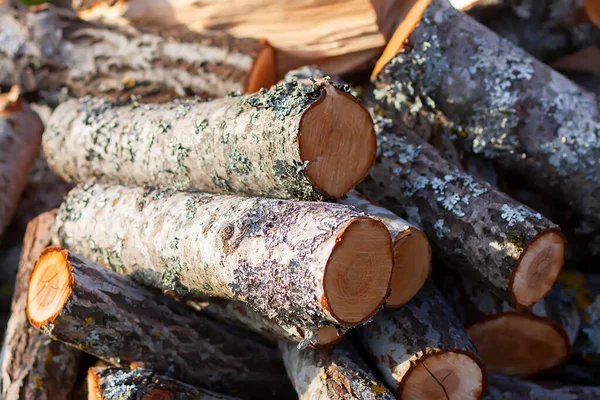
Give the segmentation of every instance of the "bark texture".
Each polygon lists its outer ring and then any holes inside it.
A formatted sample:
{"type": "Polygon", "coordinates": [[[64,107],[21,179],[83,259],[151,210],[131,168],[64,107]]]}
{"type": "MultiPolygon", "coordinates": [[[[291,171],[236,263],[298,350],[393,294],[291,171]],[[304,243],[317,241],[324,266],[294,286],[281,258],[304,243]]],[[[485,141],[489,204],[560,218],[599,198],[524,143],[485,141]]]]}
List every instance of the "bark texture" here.
{"type": "Polygon", "coordinates": [[[378,140],[378,151],[375,166],[357,189],[379,204],[402,216],[412,223],[421,227],[428,237],[433,249],[446,264],[458,269],[461,273],[482,282],[499,297],[515,305],[512,278],[526,249],[541,234],[554,231],[559,232],[557,226],[540,214],[496,190],[487,183],[477,181],[444,158],[431,146],[407,128],[393,125],[391,120],[376,115],[375,124],[378,140]]]}
{"type": "MultiPolygon", "coordinates": [[[[282,366],[276,351],[254,337],[227,325],[217,323],[166,296],[159,295],[129,279],[65,249],[72,271],[73,282],[69,296],[59,315],[40,326],[40,330],[56,340],[66,343],[116,366],[127,367],[132,363],[140,364],[159,373],[168,374],[187,383],[234,395],[239,394],[254,398],[270,398],[284,395],[289,386],[282,372],[282,366]]],[[[31,322],[31,304],[27,311],[31,322]]],[[[50,247],[45,251],[58,250],[50,247]]]]}
{"type": "Polygon", "coordinates": [[[76,383],[82,353],[64,344],[54,341],[31,326],[26,315],[26,302],[29,279],[35,262],[44,248],[50,244],[51,234],[56,212],[43,213],[29,223],[26,234],[14,292],[10,318],[2,346],[0,358],[1,374],[0,379],[0,398],[7,400],[69,400],[76,383]]]}
{"type": "Polygon", "coordinates": [[[293,343],[280,341],[279,348],[282,353],[286,369],[300,400],[348,400],[352,399],[369,400],[393,400],[394,396],[376,378],[357,352],[348,341],[328,350],[315,350],[309,349],[301,350],[293,343]]]}
{"type": "Polygon", "coordinates": [[[600,132],[600,115],[596,98],[547,66],[454,8],[445,0],[431,0],[418,25],[407,38],[407,43],[382,69],[374,78],[375,96],[383,109],[424,136],[429,136],[433,130],[440,130],[458,140],[467,151],[485,155],[507,168],[524,176],[534,185],[541,187],[551,195],[566,201],[577,213],[600,224],[600,132]]]}
{"type": "Polygon", "coordinates": [[[600,398],[600,387],[586,386],[561,386],[550,388],[543,387],[533,382],[518,379],[500,375],[490,375],[489,380],[489,390],[482,398],[482,400],[591,400],[600,398]]]}

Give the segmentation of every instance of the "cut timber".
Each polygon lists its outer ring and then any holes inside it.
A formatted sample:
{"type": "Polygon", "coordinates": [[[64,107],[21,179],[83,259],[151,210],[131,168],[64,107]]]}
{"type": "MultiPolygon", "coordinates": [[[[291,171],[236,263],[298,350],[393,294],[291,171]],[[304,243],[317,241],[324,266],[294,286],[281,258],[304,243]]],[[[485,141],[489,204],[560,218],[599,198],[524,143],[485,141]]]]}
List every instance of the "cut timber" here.
{"type": "Polygon", "coordinates": [[[429,280],[412,300],[400,309],[386,309],[377,314],[370,323],[358,329],[361,340],[372,357],[384,379],[385,383],[394,390],[396,398],[444,400],[451,399],[479,399],[486,386],[486,375],[483,365],[477,357],[475,348],[464,331],[457,317],[433,283],[429,280]]]}
{"type": "Polygon", "coordinates": [[[400,307],[410,300],[424,284],[431,272],[431,249],[426,236],[419,228],[409,223],[387,209],[375,205],[354,190],[346,197],[338,202],[353,206],[364,212],[369,216],[383,222],[391,233],[394,249],[394,266],[390,288],[391,292],[386,301],[386,307],[400,307]]]}
{"type": "Polygon", "coordinates": [[[421,227],[428,237],[434,250],[444,262],[460,270],[463,275],[482,281],[501,298],[515,305],[530,306],[543,297],[550,289],[563,264],[565,245],[561,232],[555,224],[504,194],[464,173],[444,158],[432,147],[414,133],[403,127],[393,126],[390,120],[380,117],[375,117],[378,137],[378,156],[374,167],[365,181],[357,189],[379,204],[407,218],[409,222],[421,227]]]}
{"type": "Polygon", "coordinates": [[[531,184],[566,202],[581,216],[600,224],[600,151],[600,111],[595,97],[547,66],[454,8],[445,0],[417,2],[414,10],[419,10],[428,3],[421,18],[414,18],[415,29],[397,29],[398,40],[390,42],[373,75],[375,87],[374,95],[383,111],[427,138],[435,129],[454,138],[468,151],[492,158],[502,166],[527,178],[531,184]]]}
{"type": "Polygon", "coordinates": [[[66,87],[72,96],[79,97],[90,95],[105,98],[127,100],[133,95],[140,101],[170,101],[175,98],[199,96],[204,97],[221,97],[231,92],[251,93],[276,83],[275,51],[267,42],[253,39],[237,39],[218,33],[193,33],[184,28],[140,28],[96,25],[80,20],[70,12],[47,5],[35,12],[31,10],[10,11],[0,15],[0,26],[5,27],[7,46],[0,46],[0,84],[20,84],[24,91],[59,90],[66,87]]]}
{"type": "Polygon", "coordinates": [[[393,264],[391,237],[384,224],[368,217],[353,207],[338,204],[213,195],[202,193],[184,193],[148,188],[131,188],[98,184],[81,184],[71,191],[59,211],[55,242],[107,266],[122,274],[133,275],[147,285],[173,290],[183,297],[199,292],[210,296],[238,300],[248,303],[252,309],[286,328],[301,327],[307,338],[324,325],[334,324],[353,326],[365,321],[378,310],[387,296],[393,264]]]}
{"type": "Polygon", "coordinates": [[[296,390],[299,400],[393,400],[394,396],[376,378],[357,352],[348,341],[328,350],[313,350],[309,349],[299,350],[294,343],[280,341],[279,346],[287,372],[296,390]]]}
{"type": "Polygon", "coordinates": [[[580,318],[576,308],[553,299],[550,295],[533,306],[529,312],[518,312],[508,304],[496,298],[485,288],[470,280],[445,272],[441,278],[443,291],[465,325],[466,330],[490,372],[520,376],[534,375],[562,364],[569,358],[572,346],[580,330],[580,318]]]}
{"type": "Polygon", "coordinates": [[[24,240],[23,249],[14,292],[10,318],[4,339],[0,359],[1,370],[0,397],[5,400],[69,400],[77,382],[82,352],[59,342],[54,341],[31,326],[26,315],[26,303],[29,280],[34,264],[43,249],[51,243],[51,228],[54,223],[56,211],[45,213],[32,220],[28,225],[24,240]]]}
{"type": "Polygon", "coordinates": [[[239,399],[192,386],[168,377],[158,374],[151,370],[138,368],[130,370],[113,367],[93,367],[88,370],[87,383],[88,400],[216,400],[234,400],[239,399]]]}
{"type": "Polygon", "coordinates": [[[62,103],[53,114],[42,144],[50,166],[68,182],[81,182],[93,176],[107,182],[139,186],[148,184],[185,190],[201,190],[216,193],[253,195],[280,198],[321,199],[325,197],[338,198],[344,195],[366,176],[375,158],[376,142],[371,116],[355,98],[326,81],[282,83],[271,89],[252,95],[225,98],[208,102],[186,101],[165,104],[119,105],[89,98],[62,103]]]}
{"type": "Polygon", "coordinates": [[[489,378],[489,390],[482,398],[482,400],[595,400],[600,398],[600,386],[567,386],[545,387],[535,383],[505,376],[492,374],[489,378]]]}
{"type": "Polygon", "coordinates": [[[168,297],[161,295],[78,255],[59,248],[49,247],[43,251],[33,270],[27,297],[27,313],[31,324],[53,338],[78,348],[116,366],[125,367],[135,363],[191,384],[234,395],[243,393],[266,398],[281,396],[287,387],[276,351],[244,332],[240,332],[225,324],[219,324],[168,297]]]}
{"type": "Polygon", "coordinates": [[[17,207],[21,195],[27,184],[29,174],[40,148],[41,138],[44,128],[39,118],[21,98],[18,87],[14,86],[8,93],[0,94],[0,235],[5,231],[17,207]]]}

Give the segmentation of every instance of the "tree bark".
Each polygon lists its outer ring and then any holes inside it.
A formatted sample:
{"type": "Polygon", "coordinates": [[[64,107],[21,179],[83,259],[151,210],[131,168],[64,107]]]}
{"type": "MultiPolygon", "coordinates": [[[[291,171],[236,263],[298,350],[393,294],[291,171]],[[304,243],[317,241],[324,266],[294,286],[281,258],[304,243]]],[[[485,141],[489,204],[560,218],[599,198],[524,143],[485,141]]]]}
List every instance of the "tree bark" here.
{"type": "Polygon", "coordinates": [[[5,231],[16,209],[21,195],[26,186],[29,173],[40,148],[41,137],[44,128],[39,118],[20,97],[18,88],[14,86],[9,93],[0,95],[0,235],[5,231]]]}
{"type": "Polygon", "coordinates": [[[133,363],[163,374],[168,374],[187,383],[230,394],[256,398],[270,398],[284,395],[289,387],[282,373],[282,366],[276,351],[253,336],[207,318],[166,296],[158,295],[133,281],[80,256],[51,246],[44,251],[34,267],[28,292],[27,313],[31,324],[53,338],[82,350],[116,366],[126,367],[133,363]]]}
{"type": "Polygon", "coordinates": [[[374,93],[382,109],[426,137],[435,129],[458,140],[465,150],[491,158],[506,168],[526,177],[530,183],[567,202],[579,214],[600,225],[600,162],[600,114],[596,98],[520,49],[454,8],[445,0],[418,1],[412,18],[406,20],[386,49],[373,74],[376,89],[374,93]]]}
{"type": "Polygon", "coordinates": [[[221,97],[231,92],[253,92],[276,83],[275,52],[264,40],[238,39],[221,34],[193,33],[182,27],[164,28],[138,28],[88,23],[77,18],[72,12],[47,5],[38,11],[10,10],[0,16],[0,24],[6,28],[5,46],[0,45],[0,84],[19,84],[24,91],[57,90],[66,87],[72,96],[81,97],[89,95],[113,99],[128,100],[132,95],[141,101],[170,101],[176,98],[200,96],[205,97],[221,97]]]}
{"type": "Polygon", "coordinates": [[[29,223],[23,245],[23,250],[14,291],[11,313],[0,357],[1,372],[0,381],[0,397],[5,400],[69,400],[76,383],[82,353],[66,345],[54,341],[31,326],[26,315],[26,297],[30,276],[35,262],[44,248],[50,244],[52,228],[55,219],[56,211],[42,214],[29,223]]]}
{"type": "Polygon", "coordinates": [[[393,400],[394,396],[375,377],[369,368],[349,342],[345,342],[329,350],[313,350],[309,349],[299,350],[294,343],[279,341],[279,348],[282,354],[286,369],[300,400],[393,400]]]}
{"type": "Polygon", "coordinates": [[[461,274],[482,282],[499,297],[512,304],[528,307],[543,297],[551,287],[563,264],[565,247],[563,238],[557,226],[539,214],[502,193],[464,173],[444,158],[431,146],[408,129],[392,125],[389,119],[376,117],[376,131],[378,135],[378,154],[375,165],[366,180],[359,185],[358,189],[383,206],[406,217],[411,222],[422,227],[429,239],[434,250],[444,262],[459,270],[461,274]]]}
{"type": "Polygon", "coordinates": [[[70,192],[60,209],[56,226],[55,242],[123,274],[131,275],[147,285],[175,291],[182,298],[201,294],[246,302],[254,310],[285,328],[303,328],[306,339],[324,325],[354,326],[367,320],[383,303],[388,292],[393,260],[390,235],[383,224],[366,216],[353,207],[327,203],[300,202],[284,200],[182,193],[150,188],[134,188],[92,184],[80,185],[70,192]]]}
{"type": "Polygon", "coordinates": [[[177,400],[235,400],[240,398],[220,394],[186,384],[166,376],[158,374],[152,370],[137,368],[131,370],[113,367],[93,367],[88,370],[87,382],[88,388],[88,395],[90,400],[150,400],[154,399],[177,400]]]}
{"type": "Polygon", "coordinates": [[[42,144],[50,166],[68,182],[81,182],[93,176],[107,182],[139,186],[149,184],[186,191],[202,190],[217,193],[320,200],[326,197],[338,198],[344,195],[366,176],[373,163],[376,147],[371,116],[356,99],[326,81],[281,83],[270,90],[247,96],[225,98],[207,102],[192,101],[140,106],[132,105],[120,106],[113,103],[86,98],[62,103],[53,114],[42,144]]]}
{"type": "Polygon", "coordinates": [[[457,317],[433,283],[428,281],[412,300],[403,307],[395,310],[386,309],[377,314],[369,324],[357,329],[362,342],[371,355],[387,385],[393,389],[397,398],[445,398],[478,399],[486,388],[486,373],[473,345],[465,332],[457,317]]]}
{"type": "Polygon", "coordinates": [[[600,397],[600,387],[578,386],[559,386],[551,389],[539,385],[535,383],[505,376],[492,374],[489,378],[489,391],[483,396],[482,400],[585,400],[593,400],[600,397]]]}

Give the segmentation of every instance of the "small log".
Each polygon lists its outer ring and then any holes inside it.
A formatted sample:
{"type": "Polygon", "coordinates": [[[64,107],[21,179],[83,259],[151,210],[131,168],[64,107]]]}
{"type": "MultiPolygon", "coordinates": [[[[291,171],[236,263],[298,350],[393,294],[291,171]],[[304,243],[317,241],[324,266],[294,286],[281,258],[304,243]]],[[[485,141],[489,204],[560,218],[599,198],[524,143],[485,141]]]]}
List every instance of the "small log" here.
{"type": "Polygon", "coordinates": [[[43,251],[33,270],[27,297],[27,314],[32,325],[53,338],[82,350],[116,366],[127,367],[133,363],[182,380],[187,383],[234,395],[244,393],[246,397],[263,398],[282,396],[288,388],[277,353],[254,337],[208,318],[166,296],[159,295],[127,278],[69,251],[50,246],[43,251]]]}
{"type": "Polygon", "coordinates": [[[40,149],[41,138],[44,128],[39,118],[21,98],[18,87],[14,86],[10,92],[0,95],[0,235],[5,231],[16,209],[21,195],[27,184],[27,179],[36,157],[40,149]]]}
{"type": "Polygon", "coordinates": [[[338,198],[344,195],[366,176],[374,161],[376,146],[371,117],[364,107],[353,97],[326,81],[281,83],[270,90],[247,96],[232,97],[206,102],[193,101],[139,106],[119,106],[113,103],[90,99],[74,100],[63,103],[53,113],[43,144],[50,166],[68,182],[81,182],[93,176],[107,182],[139,186],[148,184],[188,191],[200,190],[217,193],[320,200],[325,197],[338,198]]]}
{"type": "Polygon", "coordinates": [[[533,185],[566,202],[579,214],[600,226],[600,165],[597,161],[600,157],[600,113],[596,98],[552,69],[478,23],[467,15],[456,10],[445,0],[416,1],[378,62],[372,76],[376,88],[374,94],[382,110],[427,138],[435,129],[456,139],[466,151],[482,154],[524,177],[533,185]]]}
{"type": "Polygon", "coordinates": [[[564,239],[558,227],[546,218],[502,193],[464,173],[444,158],[432,147],[414,133],[403,127],[393,126],[390,120],[376,116],[376,131],[378,135],[378,156],[374,167],[365,181],[357,188],[379,204],[407,218],[411,222],[421,227],[428,237],[434,250],[444,262],[457,269],[464,275],[481,281],[498,296],[511,304],[526,307],[531,306],[549,291],[563,264],[565,247],[564,239]]]}
{"type": "Polygon", "coordinates": [[[377,314],[370,323],[357,330],[362,342],[371,355],[387,385],[394,390],[396,398],[433,399],[479,399],[486,386],[486,373],[482,363],[477,357],[475,348],[464,331],[457,317],[433,283],[429,280],[413,299],[403,307],[398,309],[386,309],[377,314]]]}
{"type": "Polygon", "coordinates": [[[393,400],[394,396],[376,378],[357,352],[348,341],[328,350],[301,350],[293,343],[280,341],[279,346],[287,372],[296,390],[299,400],[393,400]]]}
{"type": "Polygon", "coordinates": [[[54,341],[31,326],[26,315],[26,296],[30,276],[35,262],[44,248],[50,244],[51,236],[51,228],[55,219],[56,211],[43,213],[28,224],[12,302],[11,315],[2,346],[0,361],[0,398],[7,400],[69,400],[77,382],[81,357],[81,352],[59,342],[54,341]]]}
{"type": "Polygon", "coordinates": [[[8,37],[4,40],[11,45],[0,50],[0,84],[20,84],[24,91],[57,90],[66,87],[72,96],[81,97],[88,95],[113,99],[127,100],[133,95],[141,101],[171,101],[175,98],[199,96],[204,97],[221,97],[230,92],[252,93],[276,83],[275,51],[267,42],[253,39],[236,39],[220,33],[193,33],[182,27],[162,28],[139,28],[94,24],[78,19],[72,12],[46,5],[36,10],[9,11],[0,15],[0,25],[7,28],[8,37]]]}
{"type": "Polygon", "coordinates": [[[394,249],[394,266],[390,288],[391,292],[386,301],[386,307],[396,308],[406,304],[418,291],[424,284],[431,272],[431,248],[426,236],[421,229],[399,217],[387,209],[376,205],[353,190],[346,198],[340,199],[339,203],[353,206],[364,212],[369,216],[384,223],[391,233],[394,249]]]}
{"type": "Polygon", "coordinates": [[[393,254],[390,235],[384,224],[368,217],[355,208],[337,204],[213,195],[202,193],[185,193],[149,188],[131,188],[98,184],[78,185],[70,192],[59,211],[56,227],[55,243],[77,252],[122,274],[133,275],[144,284],[174,291],[180,296],[193,298],[195,293],[247,302],[253,310],[287,328],[302,327],[306,339],[324,325],[354,326],[365,321],[379,309],[387,297],[393,264],[393,254]]]}
{"type": "Polygon", "coordinates": [[[130,370],[113,367],[93,367],[88,370],[87,381],[88,400],[136,400],[140,399],[151,400],[235,400],[239,398],[220,394],[186,384],[166,376],[158,374],[151,370],[138,368],[130,370]]]}
{"type": "Polygon", "coordinates": [[[493,374],[489,375],[489,386],[488,391],[482,398],[482,400],[579,400],[594,400],[600,398],[600,387],[578,386],[561,386],[545,387],[536,383],[505,376],[493,374]]]}

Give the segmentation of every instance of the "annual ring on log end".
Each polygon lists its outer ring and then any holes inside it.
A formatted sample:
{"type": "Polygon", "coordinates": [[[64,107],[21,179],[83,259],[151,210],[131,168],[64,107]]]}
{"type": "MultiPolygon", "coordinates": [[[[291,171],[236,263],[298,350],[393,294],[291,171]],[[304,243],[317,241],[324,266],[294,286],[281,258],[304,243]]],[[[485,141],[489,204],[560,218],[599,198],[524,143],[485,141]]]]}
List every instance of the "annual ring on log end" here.
{"type": "Polygon", "coordinates": [[[521,255],[511,277],[510,288],[516,304],[525,307],[529,307],[544,297],[554,284],[563,265],[565,252],[565,241],[561,232],[557,229],[549,229],[541,232],[535,236],[521,255]]]}
{"type": "Polygon", "coordinates": [[[393,255],[391,237],[385,225],[379,221],[366,217],[360,217],[350,221],[338,238],[327,263],[323,282],[324,288],[325,306],[335,319],[344,325],[353,326],[362,323],[372,316],[383,304],[388,293],[393,265],[393,255]]]}
{"type": "Polygon", "coordinates": [[[396,395],[397,399],[421,399],[438,400],[459,399],[464,400],[479,399],[486,388],[486,373],[480,361],[474,358],[469,354],[460,350],[441,351],[424,356],[413,365],[407,373],[397,390],[396,395]]]}
{"type": "Polygon", "coordinates": [[[381,56],[377,61],[371,76],[372,80],[397,53],[403,46],[406,41],[421,21],[422,16],[431,0],[407,0],[402,2],[398,7],[402,7],[403,11],[399,15],[399,20],[401,22],[386,46],[381,56]]]}
{"type": "Polygon", "coordinates": [[[562,364],[570,356],[570,346],[568,337],[564,330],[552,321],[532,315],[513,312],[509,312],[499,315],[490,316],[469,324],[466,330],[471,338],[489,371],[509,375],[532,375],[562,364]]]}
{"type": "Polygon", "coordinates": [[[342,197],[365,178],[374,163],[376,154],[376,137],[372,119],[368,112],[355,98],[327,83],[320,98],[310,106],[301,119],[299,128],[298,141],[301,160],[307,164],[304,172],[309,181],[320,191],[329,197],[335,199],[342,197]]]}
{"type": "Polygon", "coordinates": [[[102,399],[102,397],[99,385],[98,378],[94,369],[89,367],[87,375],[87,382],[88,400],[97,400],[102,399]]]}
{"type": "Polygon", "coordinates": [[[251,68],[245,88],[245,93],[253,93],[259,91],[262,87],[267,89],[277,82],[277,71],[275,50],[265,39],[261,40],[262,48],[251,68]]]}
{"type": "Polygon", "coordinates": [[[421,230],[410,228],[398,234],[394,241],[394,268],[390,287],[391,293],[386,302],[386,306],[391,308],[400,307],[408,302],[419,290],[424,284],[431,272],[431,259],[432,255],[430,246],[426,236],[421,230]]]}
{"type": "Polygon", "coordinates": [[[600,30],[600,2],[597,0],[584,0],[583,4],[585,12],[587,16],[594,25],[600,30]]]}
{"type": "Polygon", "coordinates": [[[68,251],[60,248],[52,247],[48,247],[41,254],[39,259],[35,264],[31,277],[27,295],[27,312],[29,320],[34,327],[39,328],[51,323],[57,318],[71,294],[71,289],[74,283],[71,264],[68,260],[68,251]]]}
{"type": "Polygon", "coordinates": [[[326,348],[333,346],[342,340],[346,335],[346,333],[339,334],[337,328],[333,326],[325,326],[318,329],[316,333],[317,335],[317,340],[313,347],[321,349],[326,348]]]}

